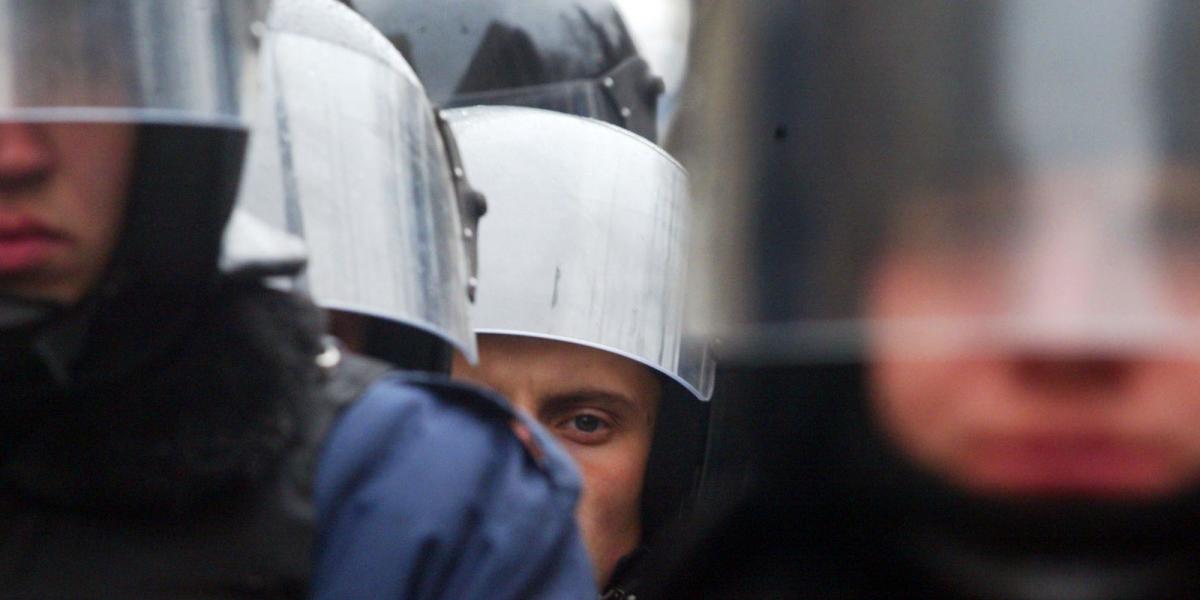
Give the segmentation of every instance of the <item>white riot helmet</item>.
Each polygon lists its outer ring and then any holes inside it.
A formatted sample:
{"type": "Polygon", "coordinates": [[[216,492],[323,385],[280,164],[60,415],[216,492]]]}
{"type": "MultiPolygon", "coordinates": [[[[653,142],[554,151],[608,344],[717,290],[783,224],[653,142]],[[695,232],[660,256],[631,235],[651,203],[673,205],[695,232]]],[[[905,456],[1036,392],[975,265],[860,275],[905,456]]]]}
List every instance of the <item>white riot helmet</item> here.
{"type": "Polygon", "coordinates": [[[453,346],[473,361],[475,356],[474,336],[468,323],[468,304],[474,283],[473,244],[475,222],[483,210],[481,197],[471,191],[455,161],[454,149],[415,75],[396,49],[363,18],[335,0],[278,0],[268,20],[263,51],[264,102],[261,123],[250,145],[249,172],[238,206],[249,215],[304,239],[310,259],[302,284],[322,308],[375,318],[371,328],[402,326],[407,342],[418,336],[453,346]]]}
{"type": "Polygon", "coordinates": [[[576,343],[615,353],[652,368],[699,400],[707,400],[712,390],[713,362],[703,344],[693,345],[684,336],[683,325],[690,198],[685,170],[660,148],[620,129],[591,120],[536,109],[477,107],[445,112],[474,183],[490,197],[490,211],[481,233],[480,269],[483,274],[472,318],[477,333],[527,336],[576,343]]]}
{"type": "Polygon", "coordinates": [[[445,112],[474,183],[489,197],[489,216],[483,223],[480,240],[481,283],[471,317],[477,333],[529,337],[570,343],[606,351],[640,363],[661,376],[664,391],[643,487],[642,525],[647,535],[684,505],[699,479],[705,445],[708,408],[715,368],[706,344],[694,342],[684,332],[685,285],[690,203],[686,172],[669,155],[644,138],[599,121],[537,109],[502,107],[475,107],[445,112]]]}

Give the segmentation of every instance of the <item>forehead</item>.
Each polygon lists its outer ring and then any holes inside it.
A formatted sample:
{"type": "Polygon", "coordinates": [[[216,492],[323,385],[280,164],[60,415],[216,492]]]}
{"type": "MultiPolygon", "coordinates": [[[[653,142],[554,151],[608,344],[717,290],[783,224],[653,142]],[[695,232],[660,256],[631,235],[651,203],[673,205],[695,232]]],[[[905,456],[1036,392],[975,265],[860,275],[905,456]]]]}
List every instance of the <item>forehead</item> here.
{"type": "Polygon", "coordinates": [[[580,391],[607,392],[625,396],[633,400],[656,400],[661,392],[658,377],[647,367],[637,362],[610,352],[574,343],[530,337],[486,334],[479,337],[480,362],[474,371],[491,385],[511,391],[519,390],[529,394],[545,396],[576,393],[580,391]]]}

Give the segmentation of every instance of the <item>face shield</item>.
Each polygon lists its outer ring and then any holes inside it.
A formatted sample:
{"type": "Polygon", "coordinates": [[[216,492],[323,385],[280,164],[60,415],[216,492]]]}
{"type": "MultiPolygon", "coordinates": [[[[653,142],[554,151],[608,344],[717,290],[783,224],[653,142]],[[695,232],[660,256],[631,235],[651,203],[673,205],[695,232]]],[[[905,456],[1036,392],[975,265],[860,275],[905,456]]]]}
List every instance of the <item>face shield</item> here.
{"type": "Polygon", "coordinates": [[[604,350],[644,364],[700,400],[707,400],[711,392],[714,367],[706,346],[684,338],[683,325],[690,200],[685,172],[674,160],[648,141],[613,127],[552,112],[519,108],[479,107],[446,112],[473,181],[489,195],[489,212],[481,230],[480,267],[483,276],[471,317],[477,333],[523,336],[568,342],[604,350]]]}
{"type": "Polygon", "coordinates": [[[473,278],[466,240],[474,238],[474,223],[482,209],[452,161],[440,126],[419,82],[396,50],[362,18],[344,6],[328,0],[277,1],[270,16],[264,43],[262,120],[251,141],[248,175],[239,200],[239,209],[266,223],[304,239],[309,251],[308,269],[301,282],[321,307],[371,317],[424,331],[447,341],[474,361],[475,347],[467,312],[473,278]]]}
{"type": "Polygon", "coordinates": [[[6,0],[0,3],[0,104],[0,120],[27,122],[120,122],[246,129],[247,96],[254,88],[252,57],[257,44],[251,28],[263,12],[267,2],[239,0],[183,0],[168,2],[146,2],[138,0],[83,0],[68,2],[47,2],[36,0],[6,0]]]}
{"type": "Polygon", "coordinates": [[[717,51],[707,56],[707,112],[692,128],[707,142],[681,148],[705,198],[697,264],[714,265],[704,276],[708,306],[694,320],[699,328],[724,337],[733,352],[766,360],[852,358],[880,345],[909,356],[985,354],[1026,346],[1054,352],[1143,353],[1200,357],[1200,78],[1193,66],[1200,57],[1200,10],[1182,2],[1048,2],[1020,1],[970,3],[767,3],[757,11],[783,11],[778,22],[802,24],[785,31],[760,17],[758,29],[730,20],[721,36],[762,35],[762,54],[717,51]],[[769,76],[761,67],[764,56],[775,56],[769,76]]]}
{"type": "MultiPolygon", "coordinates": [[[[126,124],[138,126],[136,164],[132,165],[121,240],[110,261],[126,272],[123,280],[132,287],[179,289],[206,278],[231,199],[225,188],[237,181],[248,123],[247,110],[255,89],[256,24],[265,10],[266,0],[186,0],[166,2],[131,0],[82,0],[67,2],[8,0],[0,2],[0,122],[32,124],[126,124]],[[154,176],[169,171],[184,152],[192,153],[190,170],[177,177],[154,176]],[[170,251],[158,242],[171,238],[170,251]]],[[[34,302],[6,296],[0,299],[0,332],[39,327],[75,301],[34,302]]],[[[84,143],[78,153],[53,162],[65,170],[91,163],[84,143]]],[[[118,293],[110,282],[108,295],[118,293]]],[[[47,196],[62,196],[51,189],[47,196]]]]}

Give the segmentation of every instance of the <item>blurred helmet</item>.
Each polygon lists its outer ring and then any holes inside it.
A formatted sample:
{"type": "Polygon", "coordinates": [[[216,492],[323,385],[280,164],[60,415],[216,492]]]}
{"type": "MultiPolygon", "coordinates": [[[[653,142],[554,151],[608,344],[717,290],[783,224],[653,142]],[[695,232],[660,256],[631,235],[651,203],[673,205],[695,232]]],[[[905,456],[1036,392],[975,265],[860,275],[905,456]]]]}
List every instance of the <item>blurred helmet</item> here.
{"type": "Polygon", "coordinates": [[[599,119],[631,130],[653,140],[656,134],[658,96],[663,92],[663,81],[651,73],[647,62],[640,57],[621,16],[610,0],[540,0],[516,2],[505,0],[453,0],[433,3],[416,0],[353,0],[352,5],[380,29],[411,62],[436,104],[445,107],[480,105],[516,105],[546,109],[599,119]]]}
{"type": "MultiPolygon", "coordinates": [[[[723,338],[722,360],[749,365],[747,380],[733,393],[735,418],[718,425],[740,430],[742,444],[773,436],[759,448],[764,481],[755,502],[812,509],[796,513],[797,530],[823,526],[858,559],[849,575],[866,581],[874,568],[914,576],[927,568],[968,596],[1033,597],[1050,588],[1068,598],[1111,593],[1124,597],[1195,581],[1190,569],[1156,568],[1177,556],[1194,557],[1196,486],[1161,499],[1080,496],[1000,498],[968,490],[886,431],[877,402],[883,397],[875,353],[885,345],[895,374],[913,385],[913,397],[943,400],[936,410],[984,423],[1005,404],[1005,383],[968,378],[953,368],[978,365],[998,356],[1070,369],[1080,363],[1193,364],[1200,349],[1200,245],[1200,70],[1200,6],[1183,1],[868,1],[864,2],[763,0],[711,4],[673,146],[694,176],[698,212],[695,326],[723,338]],[[989,410],[960,411],[921,368],[933,364],[989,410]]],[[[1060,386],[1085,414],[1111,398],[1103,391],[1064,377],[1060,386]]],[[[775,513],[764,509],[759,545],[782,530],[775,513]]],[[[1143,398],[1191,398],[1142,385],[1143,398]]],[[[754,545],[719,544],[716,550],[730,557],[754,545]]],[[[913,408],[911,428],[937,415],[913,408]]],[[[1050,392],[1035,399],[1053,407],[1062,396],[1050,392]]]]}
{"type": "Polygon", "coordinates": [[[1200,76],[1191,66],[1200,56],[1200,10],[1181,2],[769,2],[718,8],[701,58],[678,151],[696,176],[702,224],[696,251],[715,267],[703,275],[706,305],[694,322],[726,338],[732,351],[768,360],[854,358],[870,344],[899,339],[914,356],[986,351],[1014,344],[1042,344],[1061,349],[1195,353],[1200,349],[1200,297],[1197,293],[1200,210],[1200,76]],[[879,291],[918,283],[919,273],[933,273],[954,285],[926,286],[921,301],[881,302],[879,291]]]}

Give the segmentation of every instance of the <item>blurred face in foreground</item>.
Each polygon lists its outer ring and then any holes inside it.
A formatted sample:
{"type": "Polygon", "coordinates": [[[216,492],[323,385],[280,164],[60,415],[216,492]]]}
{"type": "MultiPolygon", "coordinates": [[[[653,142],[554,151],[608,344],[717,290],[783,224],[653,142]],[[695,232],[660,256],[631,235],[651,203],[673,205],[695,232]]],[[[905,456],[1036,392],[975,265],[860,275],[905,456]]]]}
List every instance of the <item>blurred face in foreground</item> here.
{"type": "Polygon", "coordinates": [[[885,249],[868,284],[867,314],[874,319],[964,317],[928,339],[882,328],[870,337],[870,382],[875,416],[894,443],[918,464],[966,490],[995,496],[1154,500],[1177,493],[1200,481],[1200,356],[1197,341],[1181,330],[1200,313],[1200,172],[1184,169],[1158,174],[1149,186],[1112,171],[1083,170],[1035,179],[1024,189],[1022,207],[965,220],[956,212],[973,203],[994,208],[1006,194],[978,189],[972,198],[930,198],[909,208],[915,222],[899,227],[910,232],[885,249]],[[1106,193],[1140,186],[1153,192],[1128,195],[1128,200],[1104,203],[1106,193]],[[975,327],[990,317],[1016,317],[989,327],[975,327]]]}
{"type": "Polygon", "coordinates": [[[0,128],[0,293],[27,299],[69,304],[80,301],[95,285],[108,266],[121,231],[136,134],[134,125],[89,123],[47,124],[1,123],[0,128]]]}
{"type": "Polygon", "coordinates": [[[637,547],[641,538],[640,506],[643,482],[661,391],[659,381],[648,368],[615,354],[574,344],[516,336],[480,335],[479,340],[480,363],[474,368],[456,356],[453,376],[483,385],[504,394],[516,408],[532,416],[560,441],[582,472],[585,489],[576,515],[599,582],[607,582],[619,560],[637,547]]]}

